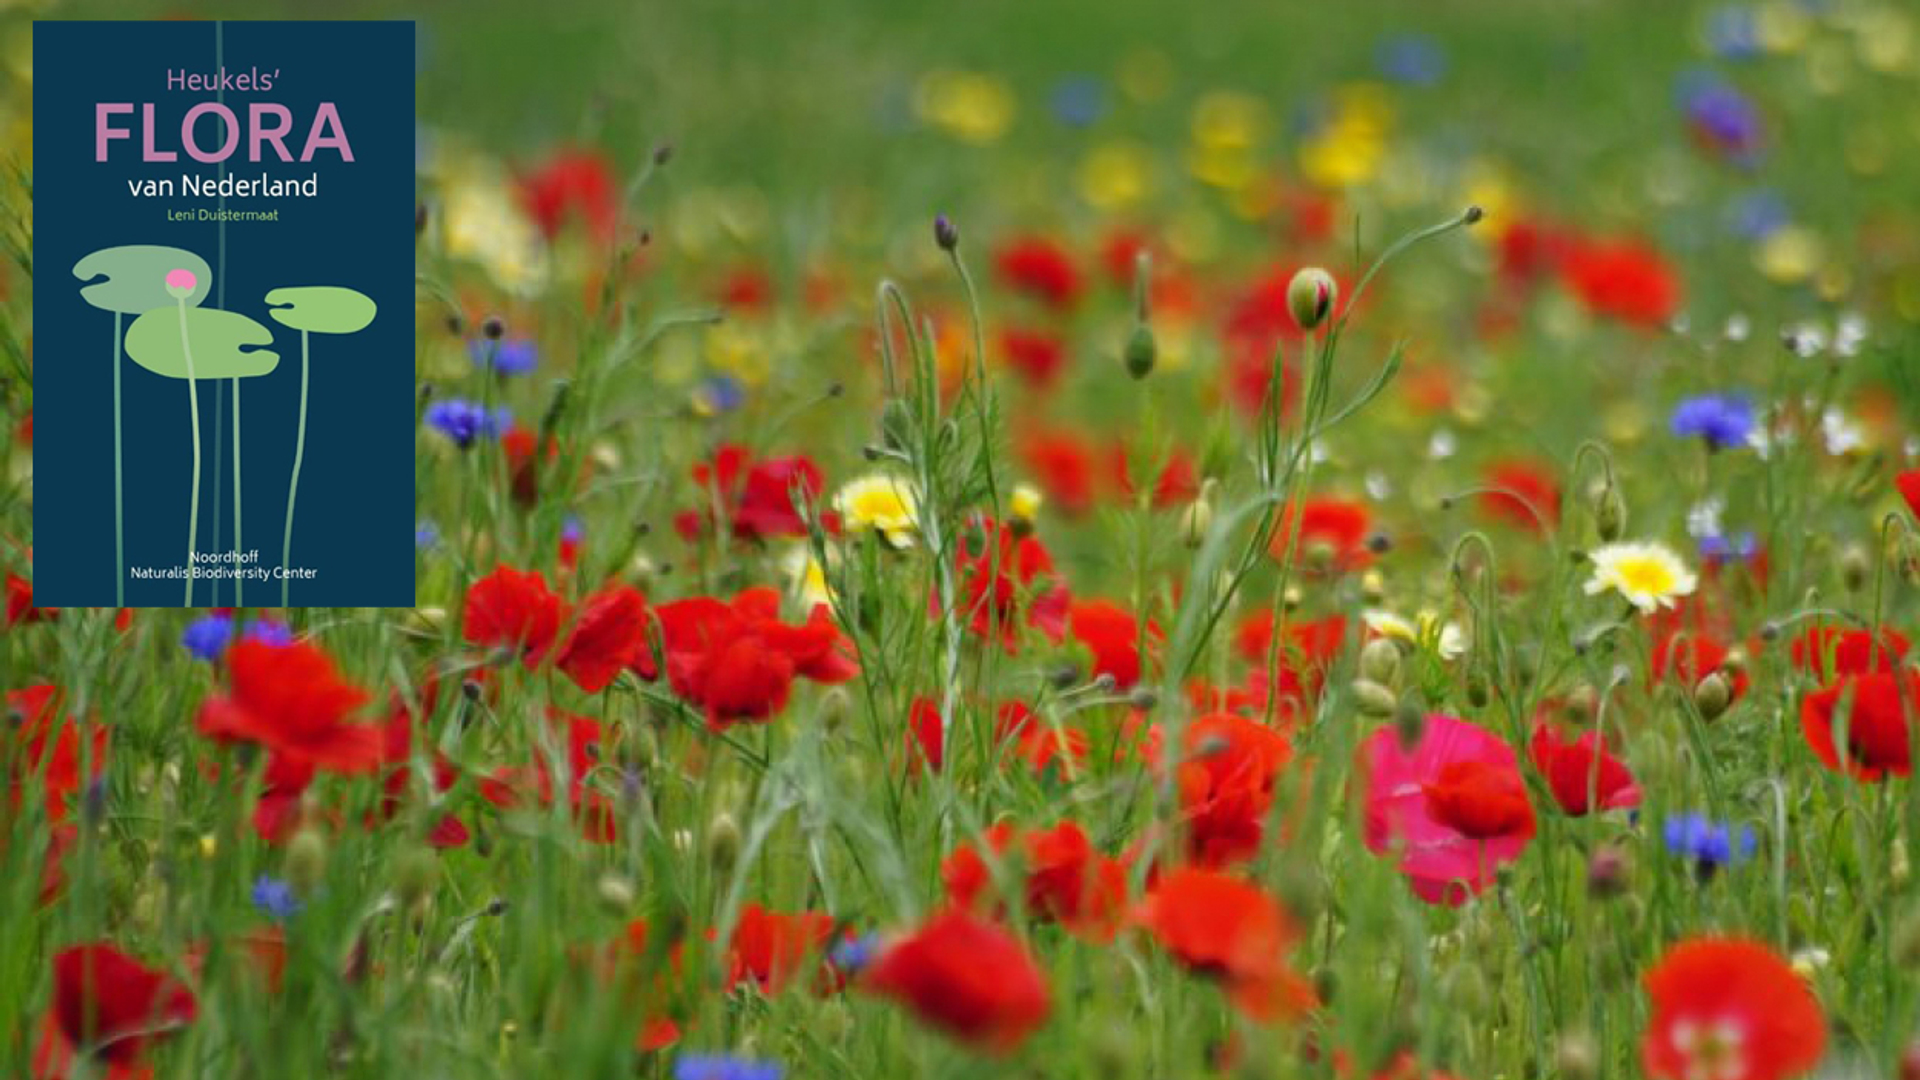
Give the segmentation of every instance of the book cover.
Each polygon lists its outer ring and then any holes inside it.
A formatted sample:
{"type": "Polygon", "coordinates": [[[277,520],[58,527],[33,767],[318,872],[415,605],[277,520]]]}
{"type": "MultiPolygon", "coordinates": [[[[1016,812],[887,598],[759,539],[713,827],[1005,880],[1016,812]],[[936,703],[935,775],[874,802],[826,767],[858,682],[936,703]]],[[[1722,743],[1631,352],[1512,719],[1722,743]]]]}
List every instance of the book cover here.
{"type": "Polygon", "coordinates": [[[42,22],[34,30],[34,553],[36,602],[48,606],[411,606],[414,601],[414,25],[410,22],[42,22]]]}

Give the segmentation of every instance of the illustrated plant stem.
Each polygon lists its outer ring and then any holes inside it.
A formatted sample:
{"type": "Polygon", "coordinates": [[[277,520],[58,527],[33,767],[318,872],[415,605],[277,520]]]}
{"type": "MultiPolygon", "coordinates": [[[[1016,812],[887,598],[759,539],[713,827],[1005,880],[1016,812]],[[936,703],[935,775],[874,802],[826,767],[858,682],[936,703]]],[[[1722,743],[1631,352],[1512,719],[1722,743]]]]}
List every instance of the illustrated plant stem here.
{"type": "MultiPolygon", "coordinates": [[[[282,571],[290,568],[291,539],[298,483],[304,452],[304,438],[306,425],[309,369],[309,333],[303,330],[301,335],[302,353],[300,399],[296,439],[296,449],[289,489],[283,544],[282,571]]],[[[283,576],[282,607],[288,606],[291,576],[283,576]]]]}
{"type": "Polygon", "coordinates": [[[188,550],[184,607],[192,607],[194,571],[194,554],[197,549],[197,525],[201,455],[196,383],[190,347],[186,313],[187,308],[185,296],[180,296],[178,302],[183,356],[185,360],[190,403],[190,418],[192,426],[193,468],[190,502],[188,550]]]}
{"type": "Polygon", "coordinates": [[[244,606],[242,580],[240,574],[240,554],[242,550],[241,527],[241,409],[240,392],[241,380],[237,377],[232,380],[234,421],[233,428],[233,477],[235,492],[233,500],[234,528],[233,560],[235,600],[235,607],[244,606]]]}
{"type": "Polygon", "coordinates": [[[124,552],[122,449],[121,413],[122,313],[116,310],[114,318],[113,371],[115,530],[116,574],[116,607],[125,608],[124,588],[125,584],[124,552]]]}

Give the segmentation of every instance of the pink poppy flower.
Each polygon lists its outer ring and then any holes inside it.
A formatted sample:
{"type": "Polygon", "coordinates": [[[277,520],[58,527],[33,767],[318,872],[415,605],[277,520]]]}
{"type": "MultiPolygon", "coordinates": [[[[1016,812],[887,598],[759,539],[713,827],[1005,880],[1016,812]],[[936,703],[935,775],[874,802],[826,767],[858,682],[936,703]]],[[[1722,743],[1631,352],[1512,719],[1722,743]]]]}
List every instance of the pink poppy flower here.
{"type": "Polygon", "coordinates": [[[1513,748],[1490,732],[1454,717],[1434,713],[1426,718],[1422,738],[1410,752],[1402,747],[1398,732],[1390,726],[1376,731],[1364,745],[1362,765],[1367,775],[1365,841],[1376,854],[1396,853],[1414,893],[1427,902],[1458,906],[1490,885],[1499,867],[1518,859],[1535,832],[1534,818],[1513,748]]]}

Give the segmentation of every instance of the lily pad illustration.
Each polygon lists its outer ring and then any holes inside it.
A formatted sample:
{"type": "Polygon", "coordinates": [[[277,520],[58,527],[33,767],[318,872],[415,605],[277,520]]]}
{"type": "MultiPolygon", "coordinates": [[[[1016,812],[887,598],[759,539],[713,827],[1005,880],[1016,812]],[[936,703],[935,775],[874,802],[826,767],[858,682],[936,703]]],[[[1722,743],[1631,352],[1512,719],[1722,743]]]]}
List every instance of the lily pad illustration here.
{"type": "MultiPolygon", "coordinates": [[[[240,475],[239,444],[240,406],[239,379],[268,374],[277,366],[279,354],[258,346],[272,345],[272,331],[258,322],[239,313],[187,306],[199,283],[191,270],[176,268],[162,275],[165,289],[174,299],[174,309],[150,311],[135,320],[126,337],[127,353],[144,368],[166,377],[184,379],[188,384],[194,460],[189,511],[188,562],[185,606],[192,607],[193,560],[197,547],[198,504],[201,469],[200,427],[196,381],[201,378],[230,378],[235,380],[235,519],[236,549],[240,532],[239,479],[240,475]]],[[[236,601],[241,599],[236,581],[236,601]]]]}
{"type": "Polygon", "coordinates": [[[213,277],[206,261],[184,249],[151,245],[129,245],[101,249],[86,255],[73,268],[74,277],[91,284],[82,285],[81,297],[94,307],[114,313],[112,384],[113,394],[116,606],[125,607],[125,591],[121,406],[121,356],[124,315],[139,315],[155,309],[176,307],[178,300],[168,288],[167,275],[178,269],[194,276],[194,286],[185,299],[193,307],[205,299],[213,277]]]}
{"type": "Polygon", "coordinates": [[[283,325],[305,332],[340,334],[356,333],[371,323],[378,309],[372,299],[352,289],[332,286],[278,287],[265,296],[272,317],[283,325]]]}
{"type": "MultiPolygon", "coordinates": [[[[301,331],[301,389],[294,461],[290,478],[283,542],[282,567],[291,568],[291,542],[298,482],[303,462],[310,366],[310,335],[314,333],[331,334],[351,334],[365,328],[375,317],[378,308],[372,299],[352,289],[335,286],[280,287],[268,292],[265,298],[271,317],[282,324],[301,331]]],[[[289,606],[291,575],[282,578],[282,606],[289,606]]]]}

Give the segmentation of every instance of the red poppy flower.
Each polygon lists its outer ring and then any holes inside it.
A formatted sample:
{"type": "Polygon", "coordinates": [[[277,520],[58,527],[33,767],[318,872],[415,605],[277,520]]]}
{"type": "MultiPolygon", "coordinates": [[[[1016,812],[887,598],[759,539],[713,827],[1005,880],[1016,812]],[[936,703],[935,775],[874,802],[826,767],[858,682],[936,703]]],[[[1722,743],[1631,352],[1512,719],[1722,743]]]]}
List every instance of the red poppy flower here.
{"type": "Polygon", "coordinates": [[[748,903],[742,909],[729,943],[727,987],[731,988],[744,980],[750,980],[766,995],[777,995],[804,969],[808,960],[823,953],[831,939],[834,920],[829,914],[811,912],[788,914],[770,912],[757,903],[748,903]]]}
{"type": "Polygon", "coordinates": [[[550,591],[544,578],[538,571],[522,571],[503,565],[470,586],[464,603],[463,636],[470,645],[511,649],[530,671],[539,665],[553,647],[565,615],[563,602],[550,591]]]}
{"type": "Polygon", "coordinates": [[[1310,498],[1299,505],[1297,517],[1292,505],[1281,512],[1269,546],[1269,552],[1276,560],[1286,558],[1290,547],[1296,565],[1310,571],[1344,572],[1363,569],[1372,562],[1372,554],[1366,546],[1371,516],[1360,502],[1329,497],[1310,498]]]}
{"type": "MultiPolygon", "coordinates": [[[[1069,631],[1073,638],[1090,651],[1092,658],[1092,675],[1110,676],[1117,687],[1124,689],[1134,686],[1142,676],[1140,642],[1141,628],[1133,615],[1118,605],[1102,599],[1073,603],[1070,608],[1069,631]]],[[[1144,625],[1149,659],[1157,659],[1158,647],[1163,635],[1157,623],[1150,620],[1144,625]]]]}
{"type": "Polygon", "coordinates": [[[1552,471],[1537,463],[1514,459],[1496,462],[1489,467],[1480,503],[1488,515],[1523,529],[1545,532],[1557,525],[1560,519],[1560,491],[1552,471]]]}
{"type": "MultiPolygon", "coordinates": [[[[807,536],[807,526],[796,505],[796,498],[811,503],[817,501],[824,486],[824,477],[817,464],[802,454],[753,461],[745,448],[730,444],[718,448],[711,461],[695,465],[691,474],[700,494],[700,509],[676,516],[676,529],[690,541],[698,538],[717,511],[725,517],[735,538],[744,540],[807,536]]],[[[838,527],[832,514],[822,514],[823,526],[838,527]]]]}
{"type": "MultiPolygon", "coordinates": [[[[1022,621],[1056,643],[1065,635],[1070,599],[1069,591],[1056,573],[1046,548],[1036,538],[1021,535],[987,517],[969,524],[955,553],[961,616],[975,635],[999,639],[1010,652],[1015,648],[1022,621]]],[[[930,599],[937,617],[937,597],[930,599]]]]}
{"type": "Polygon", "coordinates": [[[1522,218],[1514,221],[1502,233],[1497,244],[1499,270],[1502,278],[1516,285],[1531,285],[1548,274],[1557,271],[1569,248],[1567,237],[1544,222],[1522,218]]]}
{"type": "Polygon", "coordinates": [[[904,1005],[924,1023],[943,1031],[976,1050],[998,1055],[1012,1052],[1045,1022],[1050,1010],[1048,990],[1040,970],[1018,939],[1001,927],[962,910],[937,914],[912,934],[890,945],[869,970],[863,985],[904,1005]]]}
{"type": "Polygon", "coordinates": [[[51,621],[57,617],[58,609],[35,607],[32,586],[29,580],[9,571],[6,580],[6,613],[5,624],[8,628],[45,621],[51,621]]]}
{"type": "Polygon", "coordinates": [[[1569,743],[1545,721],[1536,725],[1530,746],[1530,755],[1534,764],[1546,779],[1555,800],[1564,812],[1572,816],[1583,816],[1593,811],[1631,808],[1640,805],[1641,793],[1626,765],[1611,754],[1601,742],[1597,731],[1588,731],[1569,743]]]}
{"type": "Polygon", "coordinates": [[[1786,962],[1765,945],[1738,939],[1703,938],[1684,942],[1670,949],[1643,979],[1653,1010],[1642,1039],[1642,1063],[1648,1075],[1659,1080],[1781,1080],[1809,1071],[1820,1061],[1826,1042],[1825,1022],[1817,999],[1786,962]]]}
{"type": "Polygon", "coordinates": [[[563,147],[551,154],[545,162],[519,180],[519,196],[523,207],[549,241],[557,239],[569,221],[580,220],[595,241],[611,242],[617,224],[618,196],[611,166],[599,151],[563,147]]]}
{"type": "Polygon", "coordinates": [[[1865,630],[1846,630],[1830,625],[1816,625],[1809,628],[1791,643],[1790,649],[1791,661],[1796,668],[1810,672],[1823,684],[1841,676],[1891,671],[1907,656],[1910,646],[1907,637],[1892,627],[1882,626],[1878,632],[1879,645],[1875,646],[1876,635],[1865,630]]]}
{"type": "Polygon", "coordinates": [[[780,597],[776,589],[757,587],[741,591],[730,604],[706,596],[666,604],[655,610],[661,623],[670,683],[681,697],[704,708],[711,725],[720,728],[739,721],[763,722],[784,708],[796,677],[823,683],[841,683],[859,674],[850,643],[834,625],[825,605],[816,605],[805,625],[787,625],[779,620],[780,597]]]}
{"type": "Polygon", "coordinates": [[[1057,334],[1044,330],[1008,327],[1001,330],[998,343],[1001,356],[1007,365],[1017,372],[1028,386],[1040,390],[1049,389],[1055,385],[1068,364],[1069,358],[1067,346],[1057,334]]]}
{"type": "MultiPolygon", "coordinates": [[[[1251,858],[1258,852],[1268,814],[1272,806],[1279,772],[1293,756],[1291,746],[1282,734],[1260,723],[1234,713],[1218,712],[1196,718],[1187,725],[1183,734],[1184,754],[1176,769],[1176,785],[1187,833],[1189,858],[1200,867],[1219,867],[1251,858]]],[[[1156,724],[1146,746],[1149,760],[1157,764],[1161,753],[1159,728],[1156,724]]]]}
{"type": "Polygon", "coordinates": [[[928,697],[919,696],[910,705],[907,727],[909,772],[917,774],[923,763],[936,772],[943,768],[946,730],[938,704],[928,697]]]}
{"type": "Polygon", "coordinates": [[[1512,747],[1488,731],[1453,717],[1435,713],[1426,718],[1420,740],[1411,750],[1403,747],[1400,734],[1391,727],[1378,729],[1362,747],[1366,781],[1365,841],[1376,854],[1394,853],[1415,894],[1427,902],[1459,905],[1491,883],[1499,867],[1519,858],[1534,833],[1534,821],[1512,747]]]}
{"type": "MultiPolygon", "coordinates": [[[[615,803],[593,783],[593,772],[603,766],[614,767],[604,729],[594,720],[550,707],[547,711],[548,727],[565,740],[565,758],[558,777],[566,787],[568,802],[587,840],[597,843],[611,843],[617,838],[615,803]]],[[[512,810],[531,798],[543,807],[552,803],[555,793],[555,767],[548,753],[536,743],[531,767],[501,768],[480,784],[480,794],[496,806],[512,810]]]]}
{"type": "Polygon", "coordinates": [[[84,787],[82,757],[89,758],[93,778],[104,772],[109,733],[104,726],[93,724],[87,746],[83,747],[79,723],[63,714],[63,697],[57,686],[38,685],[5,693],[8,710],[20,719],[9,726],[3,741],[12,745],[0,752],[10,764],[9,804],[17,811],[27,787],[37,779],[40,784],[49,821],[57,823],[66,819],[68,799],[84,787]]]}
{"type": "Polygon", "coordinates": [[[164,972],[146,966],[108,943],[92,943],[63,949],[54,955],[53,1034],[57,1039],[50,1055],[63,1061],[83,1052],[119,1070],[139,1066],[146,1048],[195,1018],[197,1003],[190,989],[164,972]]]}
{"type": "Polygon", "coordinates": [[[1044,238],[1030,236],[1016,239],[1001,248],[994,259],[1000,281],[1009,288],[1032,297],[1055,309],[1069,309],[1075,305],[1083,289],[1081,275],[1068,254],[1058,245],[1044,238]]]}
{"type": "MultiPolygon", "coordinates": [[[[1280,658],[1284,670],[1293,682],[1317,694],[1328,670],[1341,654],[1346,642],[1347,623],[1344,616],[1336,614],[1316,620],[1293,622],[1285,626],[1280,658]],[[1305,673],[1305,680],[1297,678],[1299,673],[1305,673]]],[[[1234,650],[1243,659],[1259,668],[1265,668],[1272,655],[1274,614],[1270,608],[1264,608],[1246,618],[1235,631],[1234,650]]]]}
{"type": "Polygon", "coordinates": [[[1055,506],[1067,516],[1078,516],[1091,510],[1095,504],[1096,467],[1093,453],[1084,439],[1074,435],[1050,432],[1036,432],[1021,440],[1020,451],[1025,467],[1055,506]]]}
{"type": "Polygon", "coordinates": [[[646,1054],[670,1047],[679,1041],[681,1030],[676,1016],[684,993],[679,985],[685,944],[676,936],[652,932],[646,919],[636,919],[629,922],[621,935],[606,947],[587,951],[584,957],[593,972],[603,981],[611,983],[623,1006],[640,1021],[633,1048],[646,1054]]]}
{"type": "Polygon", "coordinates": [[[588,599],[582,606],[565,641],[555,657],[555,665],[587,693],[599,693],[624,670],[632,669],[643,678],[655,678],[654,659],[648,640],[648,617],[645,597],[635,588],[624,585],[610,585],[588,599]]]}
{"type": "MultiPolygon", "coordinates": [[[[989,849],[1003,859],[1017,844],[1018,856],[1011,869],[1024,875],[1023,903],[1031,918],[1059,923],[1071,932],[1096,942],[1111,941],[1122,919],[1127,888],[1124,863],[1097,852],[1079,824],[1066,820],[1050,829],[1038,829],[1019,834],[1005,822],[988,828],[983,837],[989,849]]],[[[941,865],[948,901],[956,908],[975,909],[992,882],[986,863],[973,844],[962,843],[941,865]]]]}
{"type": "Polygon", "coordinates": [[[1895,486],[1911,512],[1916,518],[1920,518],[1920,469],[1902,471],[1895,478],[1895,486]]]}
{"type": "Polygon", "coordinates": [[[1658,329],[1680,308],[1682,287],[1677,273],[1656,250],[1634,239],[1573,244],[1560,266],[1563,282],[1592,313],[1636,326],[1658,329]]]}
{"type": "Polygon", "coordinates": [[[1726,666],[1732,654],[1730,647],[1705,631],[1687,633],[1675,629],[1670,625],[1657,622],[1653,626],[1653,642],[1650,659],[1650,675],[1655,682],[1671,678],[1690,690],[1707,676],[1717,672],[1727,676],[1731,692],[1730,701],[1738,701],[1748,689],[1751,680],[1744,668],[1726,666]]]}
{"type": "Polygon", "coordinates": [[[1302,934],[1278,902],[1255,887],[1227,874],[1184,866],[1163,876],[1135,912],[1134,921],[1148,931],[1162,947],[1194,972],[1218,981],[1236,1008],[1254,1020],[1267,1021],[1291,1017],[1313,1007],[1314,992],[1287,964],[1286,955],[1302,934]]]}
{"type": "Polygon", "coordinates": [[[281,646],[247,638],[231,646],[225,659],[231,686],[229,693],[209,696],[200,707],[197,723],[201,734],[216,741],[255,743],[298,764],[338,773],[361,773],[375,770],[383,758],[384,741],[380,727],[347,723],[346,719],[370,699],[365,691],[343,680],[328,655],[305,641],[281,646]]]}
{"type": "Polygon", "coordinates": [[[1844,768],[1836,728],[1845,718],[1845,768],[1859,780],[1878,781],[1889,775],[1910,776],[1913,719],[1920,717],[1920,676],[1912,672],[1876,671],[1861,675],[1845,676],[1801,700],[1802,733],[1818,758],[1831,770],[1844,768]]]}
{"type": "Polygon", "coordinates": [[[508,471],[512,496],[521,506],[530,507],[537,503],[539,495],[539,481],[542,470],[559,458],[559,444],[549,437],[541,448],[539,436],[527,428],[516,425],[500,437],[500,444],[508,471]]]}

